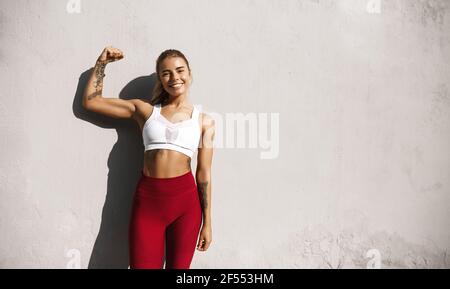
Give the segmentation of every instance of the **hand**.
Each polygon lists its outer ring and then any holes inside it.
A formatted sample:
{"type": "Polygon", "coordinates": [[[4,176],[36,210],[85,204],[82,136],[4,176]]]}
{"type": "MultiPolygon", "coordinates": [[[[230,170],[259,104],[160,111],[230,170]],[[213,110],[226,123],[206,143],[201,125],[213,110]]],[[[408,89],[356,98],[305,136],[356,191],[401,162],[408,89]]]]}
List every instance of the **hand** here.
{"type": "Polygon", "coordinates": [[[124,56],[123,52],[120,50],[111,46],[109,46],[105,48],[104,49],[99,57],[98,56],[97,62],[104,64],[108,64],[107,63],[116,61],[122,59],[124,56]]]}
{"type": "Polygon", "coordinates": [[[206,251],[209,247],[211,243],[212,239],[212,231],[211,226],[202,226],[197,247],[197,250],[202,251],[206,251]]]}

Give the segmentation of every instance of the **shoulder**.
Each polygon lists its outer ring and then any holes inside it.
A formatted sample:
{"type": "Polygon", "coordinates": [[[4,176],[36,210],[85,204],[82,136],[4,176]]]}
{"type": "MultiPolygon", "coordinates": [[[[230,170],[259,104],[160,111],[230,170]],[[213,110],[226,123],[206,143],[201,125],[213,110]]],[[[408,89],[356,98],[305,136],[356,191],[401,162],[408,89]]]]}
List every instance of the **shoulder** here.
{"type": "Polygon", "coordinates": [[[214,126],[215,125],[215,121],[214,120],[209,114],[202,112],[200,113],[200,117],[202,121],[202,125],[210,126],[214,126]]]}
{"type": "Polygon", "coordinates": [[[209,114],[202,112],[201,111],[200,116],[202,127],[202,131],[204,131],[210,129],[214,129],[215,125],[215,121],[214,120],[209,114]]]}
{"type": "Polygon", "coordinates": [[[136,119],[145,119],[149,116],[148,115],[152,114],[154,105],[153,107],[153,104],[152,106],[149,100],[148,101],[144,99],[129,99],[131,100],[127,100],[134,105],[136,109],[135,108],[135,112],[133,116],[136,119]]]}

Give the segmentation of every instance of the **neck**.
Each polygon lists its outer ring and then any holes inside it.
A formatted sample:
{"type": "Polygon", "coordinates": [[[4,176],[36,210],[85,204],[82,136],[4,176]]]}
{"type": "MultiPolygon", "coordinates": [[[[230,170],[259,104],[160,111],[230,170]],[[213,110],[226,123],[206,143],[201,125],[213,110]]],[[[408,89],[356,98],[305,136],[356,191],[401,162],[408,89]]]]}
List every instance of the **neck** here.
{"type": "Polygon", "coordinates": [[[176,96],[169,95],[168,101],[167,101],[165,105],[168,106],[166,105],[172,106],[176,108],[179,108],[187,104],[187,93],[183,93],[183,94],[176,96]]]}

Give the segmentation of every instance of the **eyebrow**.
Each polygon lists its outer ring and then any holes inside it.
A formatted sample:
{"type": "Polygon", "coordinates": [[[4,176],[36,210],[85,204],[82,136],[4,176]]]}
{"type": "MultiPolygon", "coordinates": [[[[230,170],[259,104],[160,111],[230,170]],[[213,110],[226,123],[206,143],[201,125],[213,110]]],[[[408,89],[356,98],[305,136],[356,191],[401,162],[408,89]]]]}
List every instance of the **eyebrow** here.
{"type": "MultiPolygon", "coordinates": [[[[177,70],[181,68],[186,68],[184,66],[180,66],[175,69],[177,70]]],[[[167,69],[164,70],[160,72],[163,73],[167,71],[171,71],[167,69]]]]}

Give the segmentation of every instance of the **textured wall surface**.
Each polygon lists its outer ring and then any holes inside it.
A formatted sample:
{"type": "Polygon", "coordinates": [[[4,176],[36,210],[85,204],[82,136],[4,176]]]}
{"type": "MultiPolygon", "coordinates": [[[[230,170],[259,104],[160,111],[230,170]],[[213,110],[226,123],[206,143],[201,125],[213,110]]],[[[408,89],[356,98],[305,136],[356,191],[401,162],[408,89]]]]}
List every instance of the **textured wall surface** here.
{"type": "Polygon", "coordinates": [[[0,268],[127,268],[127,228],[131,197],[143,164],[142,140],[137,125],[130,120],[117,120],[84,111],[81,106],[81,96],[89,70],[104,47],[111,44],[125,52],[125,58],[106,67],[104,96],[125,98],[150,97],[156,57],[166,48],[176,48],[185,53],[192,66],[195,79],[188,98],[216,118],[218,141],[214,155],[212,181],[212,211],[213,243],[206,253],[195,251],[192,268],[450,268],[450,229],[450,1],[428,0],[378,0],[146,1],[142,0],[124,1],[0,0],[0,129],[0,268]]]}

